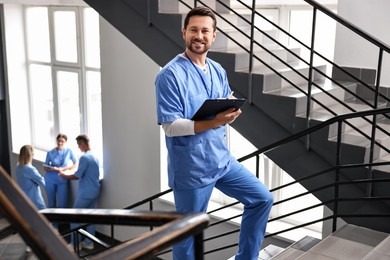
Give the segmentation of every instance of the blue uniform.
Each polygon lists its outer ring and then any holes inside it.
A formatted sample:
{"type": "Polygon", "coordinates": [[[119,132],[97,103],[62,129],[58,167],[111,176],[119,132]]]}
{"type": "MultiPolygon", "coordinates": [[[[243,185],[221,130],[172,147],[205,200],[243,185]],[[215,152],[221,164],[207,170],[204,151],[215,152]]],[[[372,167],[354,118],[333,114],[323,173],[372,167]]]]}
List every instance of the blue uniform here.
{"type": "MultiPolygon", "coordinates": [[[[93,154],[91,151],[88,151],[80,157],[78,169],[74,174],[79,180],[79,185],[76,199],[74,203],[73,208],[96,208],[97,199],[100,193],[99,170],[99,162],[97,158],[93,154]]],[[[95,235],[95,230],[94,225],[89,225],[86,229],[90,234],[95,235]]],[[[77,224],[71,224],[72,229],[80,225],[77,224]]],[[[90,239],[85,239],[87,244],[91,243],[90,239]]]]}
{"type": "MultiPolygon", "coordinates": [[[[256,260],[263,240],[269,213],[273,203],[273,196],[264,185],[232,156],[226,144],[226,126],[221,126],[194,135],[166,137],[166,143],[168,151],[168,170],[169,186],[174,190],[175,204],[177,212],[206,211],[211,194],[214,187],[243,203],[244,209],[239,240],[239,246],[235,259],[256,260]]],[[[178,55],[161,70],[156,79],[157,124],[168,123],[180,118],[191,119],[195,113],[206,99],[213,98],[227,98],[231,92],[225,71],[220,65],[211,59],[207,59],[208,73],[205,73],[188,59],[178,55]]],[[[194,259],[193,248],[193,239],[191,238],[177,244],[173,248],[173,258],[179,260],[186,259],[194,259]]]]}
{"type": "MultiPolygon", "coordinates": [[[[58,172],[54,171],[47,171],[45,176],[46,186],[46,192],[48,200],[48,208],[65,208],[69,207],[68,202],[69,180],[58,176],[58,172]]],[[[46,157],[45,164],[55,167],[67,167],[69,162],[73,162],[73,164],[77,162],[77,159],[71,149],[67,148],[60,150],[54,148],[48,152],[46,157]]]]}
{"type": "Polygon", "coordinates": [[[39,186],[45,187],[45,181],[43,177],[42,177],[34,166],[27,164],[23,166],[16,166],[16,180],[18,184],[24,192],[35,205],[39,210],[46,208],[46,206],[39,186]]]}

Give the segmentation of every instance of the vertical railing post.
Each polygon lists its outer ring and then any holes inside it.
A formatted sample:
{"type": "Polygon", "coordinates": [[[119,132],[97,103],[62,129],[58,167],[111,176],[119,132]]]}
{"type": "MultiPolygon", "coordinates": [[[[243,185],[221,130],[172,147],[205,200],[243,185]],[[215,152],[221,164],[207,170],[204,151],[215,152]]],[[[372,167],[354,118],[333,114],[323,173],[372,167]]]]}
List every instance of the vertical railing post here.
{"type": "Polygon", "coordinates": [[[204,258],[204,253],[203,236],[203,232],[200,233],[194,236],[194,249],[195,259],[198,260],[203,260],[204,258]]]}
{"type": "MultiPolygon", "coordinates": [[[[308,84],[307,100],[306,109],[306,128],[307,130],[310,126],[311,103],[311,97],[312,87],[314,68],[313,70],[314,62],[314,48],[315,44],[316,20],[317,8],[313,7],[312,33],[311,37],[310,56],[310,63],[309,67],[308,84]]],[[[310,148],[310,135],[306,135],[306,149],[309,150],[310,148]]]]}
{"type": "Polygon", "coordinates": [[[338,205],[339,195],[339,173],[341,161],[340,156],[341,158],[341,149],[342,129],[342,125],[343,121],[341,120],[339,121],[338,122],[337,134],[336,159],[336,170],[335,175],[334,192],[334,196],[333,217],[332,232],[335,232],[337,228],[338,205]]]}
{"type": "Polygon", "coordinates": [[[150,27],[152,24],[151,17],[150,4],[150,0],[147,0],[147,22],[150,27]]]}
{"type": "MultiPolygon", "coordinates": [[[[149,209],[152,213],[153,209],[153,202],[151,199],[149,202],[149,209]]],[[[152,226],[150,226],[150,231],[152,231],[154,227],[152,226]]]]}
{"type": "Polygon", "coordinates": [[[114,226],[115,225],[111,224],[111,244],[114,244],[115,241],[114,236],[114,226]]]}
{"type": "MultiPolygon", "coordinates": [[[[368,175],[369,180],[372,180],[373,176],[372,167],[371,163],[372,164],[374,160],[374,148],[375,146],[376,132],[377,116],[378,115],[374,114],[372,120],[372,124],[371,135],[370,144],[369,165],[369,171],[368,175]]],[[[380,82],[382,66],[383,54],[383,50],[381,47],[379,50],[378,61],[377,72],[375,86],[374,108],[375,109],[379,108],[378,107],[380,88],[380,82]]],[[[373,195],[373,183],[369,181],[367,189],[367,196],[370,197],[373,195]]]]}
{"type": "Polygon", "coordinates": [[[252,0],[251,20],[251,25],[250,40],[250,44],[249,63],[248,82],[248,100],[249,104],[252,104],[252,88],[253,82],[252,84],[253,78],[253,51],[254,33],[256,6],[256,0],[252,0]]]}

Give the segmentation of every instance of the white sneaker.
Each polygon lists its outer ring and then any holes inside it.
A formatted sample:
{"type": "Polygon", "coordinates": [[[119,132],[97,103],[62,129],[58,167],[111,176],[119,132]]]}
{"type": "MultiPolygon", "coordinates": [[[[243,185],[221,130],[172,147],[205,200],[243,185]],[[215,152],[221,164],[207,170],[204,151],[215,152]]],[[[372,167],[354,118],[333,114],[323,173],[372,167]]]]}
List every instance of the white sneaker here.
{"type": "Polygon", "coordinates": [[[90,250],[94,249],[94,245],[93,242],[89,244],[88,244],[84,241],[83,241],[79,243],[79,250],[81,250],[83,248],[90,250]]]}
{"type": "Polygon", "coordinates": [[[29,253],[33,250],[28,246],[26,246],[25,252],[28,253],[29,253]]]}

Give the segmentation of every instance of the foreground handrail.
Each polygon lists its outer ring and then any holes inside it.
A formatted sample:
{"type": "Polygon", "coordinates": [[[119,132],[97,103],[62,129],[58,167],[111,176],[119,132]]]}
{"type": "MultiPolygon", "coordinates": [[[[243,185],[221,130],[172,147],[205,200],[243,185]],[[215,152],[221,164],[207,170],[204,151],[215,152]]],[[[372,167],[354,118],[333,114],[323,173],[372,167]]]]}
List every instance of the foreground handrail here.
{"type": "Polygon", "coordinates": [[[116,259],[143,259],[154,255],[164,249],[187,237],[194,235],[195,239],[195,249],[196,259],[203,259],[203,239],[202,230],[208,227],[209,223],[209,216],[204,213],[197,213],[181,214],[174,212],[142,211],[115,209],[46,209],[39,211],[52,222],[58,222],[69,223],[73,222],[95,224],[108,224],[136,226],[160,226],[152,231],[144,234],[138,237],[106,250],[99,254],[88,257],[91,259],[111,259],[114,255],[116,259]]]}
{"type": "Polygon", "coordinates": [[[138,225],[139,226],[162,225],[152,231],[146,233],[135,239],[117,245],[101,253],[88,257],[91,259],[144,259],[157,253],[183,239],[190,236],[194,236],[195,240],[195,253],[196,259],[203,259],[203,230],[209,226],[209,216],[204,213],[194,213],[182,214],[166,212],[152,212],[125,210],[105,209],[45,209],[39,212],[36,208],[6,171],[0,171],[0,208],[3,215],[21,236],[28,246],[30,246],[39,259],[79,259],[65,241],[52,227],[49,220],[68,223],[73,222],[100,224],[138,225]]]}

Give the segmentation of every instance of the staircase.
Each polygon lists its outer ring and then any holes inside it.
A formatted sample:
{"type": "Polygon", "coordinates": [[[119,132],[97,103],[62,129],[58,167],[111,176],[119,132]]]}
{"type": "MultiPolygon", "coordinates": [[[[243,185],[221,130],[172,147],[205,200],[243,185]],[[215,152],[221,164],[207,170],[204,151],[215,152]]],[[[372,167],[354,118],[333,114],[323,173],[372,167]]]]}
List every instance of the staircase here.
{"type": "Polygon", "coordinates": [[[363,260],[386,259],[390,259],[390,236],[388,233],[380,232],[358,226],[347,224],[329,236],[321,240],[307,236],[296,242],[287,248],[277,250],[271,246],[271,253],[276,252],[275,256],[270,254],[266,255],[267,247],[262,251],[263,255],[260,255],[259,259],[285,260],[294,259],[300,260],[325,259],[346,260],[359,259],[363,260]]]}
{"type": "MultiPolygon", "coordinates": [[[[299,59],[301,49],[296,47],[286,50],[277,45],[273,37],[277,38],[281,32],[276,31],[256,32],[254,40],[260,46],[253,46],[254,62],[248,66],[250,57],[246,50],[251,47],[251,39],[239,33],[238,29],[245,32],[251,31],[246,21],[251,19],[247,14],[239,17],[228,10],[230,1],[205,0],[198,3],[206,5],[218,12],[218,35],[214,47],[209,53],[209,57],[219,62],[227,71],[231,87],[237,97],[242,97],[250,100],[250,104],[244,105],[242,114],[232,126],[257,147],[261,148],[302,130],[307,126],[306,116],[307,106],[308,78],[312,79],[312,99],[318,101],[310,103],[311,111],[309,125],[314,125],[336,115],[354,111],[373,109],[372,90],[366,90],[365,83],[371,86],[375,84],[376,71],[362,68],[345,68],[352,76],[344,73],[343,69],[334,68],[330,76],[335,79],[336,83],[328,80],[329,63],[316,61],[312,69],[299,59]]],[[[180,32],[185,15],[194,1],[162,0],[85,0],[89,5],[140,48],[158,64],[163,67],[172,57],[185,50],[180,32]]],[[[307,149],[305,140],[295,142],[285,147],[267,152],[266,155],[292,176],[297,179],[304,177],[306,173],[328,168],[334,164],[335,144],[335,129],[331,127],[310,136],[310,149],[307,149]]],[[[359,120],[350,123],[344,130],[342,150],[343,154],[341,160],[345,163],[363,162],[372,155],[374,160],[383,160],[389,152],[376,145],[370,155],[370,141],[354,128],[371,130],[371,124],[364,120],[359,120]]],[[[363,202],[360,208],[351,203],[340,204],[341,211],[358,213],[362,211],[379,213],[390,207],[389,203],[379,202],[363,202]]],[[[381,220],[369,222],[363,218],[350,219],[349,223],[390,233],[390,222],[381,220]]],[[[342,180],[360,179],[369,174],[367,169],[354,169],[352,177],[349,171],[342,171],[342,180]]],[[[321,176],[315,182],[309,181],[302,183],[308,189],[334,181],[332,176],[321,176]]],[[[366,190],[359,185],[341,191],[342,195],[355,196],[364,196],[366,190]]],[[[334,196],[328,192],[318,191],[313,194],[322,201],[330,200],[334,196]]],[[[379,143],[386,147],[390,137],[385,131],[377,135],[379,143]]],[[[387,118],[381,117],[379,124],[385,130],[390,129],[387,118]]],[[[375,179],[387,174],[381,167],[381,171],[374,171],[375,179]]],[[[388,101],[382,98],[374,106],[385,107],[388,101]]],[[[379,190],[382,195],[388,193],[386,189],[378,188],[373,191],[379,190]]]]}

